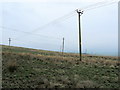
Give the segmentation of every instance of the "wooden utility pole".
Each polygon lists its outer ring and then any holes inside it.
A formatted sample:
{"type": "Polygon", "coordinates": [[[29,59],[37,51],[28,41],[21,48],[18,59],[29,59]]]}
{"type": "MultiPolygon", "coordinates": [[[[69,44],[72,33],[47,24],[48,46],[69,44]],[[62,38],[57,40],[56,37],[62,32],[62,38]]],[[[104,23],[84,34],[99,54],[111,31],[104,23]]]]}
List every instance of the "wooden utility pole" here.
{"type": "Polygon", "coordinates": [[[9,38],[9,47],[11,43],[11,38],[9,38]]]}
{"type": "Polygon", "coordinates": [[[80,57],[80,61],[82,61],[82,51],[81,38],[81,28],[80,21],[80,17],[83,13],[83,11],[77,9],[78,16],[79,28],[79,51],[80,57]]]}
{"type": "Polygon", "coordinates": [[[64,51],[64,36],[63,38],[62,49],[62,55],[64,51]]]}

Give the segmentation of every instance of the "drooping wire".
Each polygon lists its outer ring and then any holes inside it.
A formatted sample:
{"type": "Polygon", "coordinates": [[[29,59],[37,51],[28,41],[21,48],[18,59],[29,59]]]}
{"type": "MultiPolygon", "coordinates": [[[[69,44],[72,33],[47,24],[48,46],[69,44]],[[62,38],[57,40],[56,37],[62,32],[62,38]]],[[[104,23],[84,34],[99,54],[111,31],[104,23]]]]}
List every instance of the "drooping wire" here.
{"type": "Polygon", "coordinates": [[[51,21],[48,23],[42,26],[32,30],[31,32],[34,32],[39,31],[45,28],[46,28],[46,26],[53,24],[57,22],[59,22],[69,18],[72,16],[73,16],[73,15],[75,11],[73,11],[63,16],[51,21]]]}
{"type": "MultiPolygon", "coordinates": [[[[54,24],[54,23],[62,21],[69,18],[74,15],[74,14],[76,10],[73,11],[67,14],[52,21],[51,21],[48,23],[42,26],[32,30],[31,32],[34,32],[39,31],[45,28],[49,25],[54,24]]],[[[90,5],[86,7],[82,8],[82,10],[89,10],[101,7],[106,5],[110,5],[111,4],[116,3],[116,0],[110,0],[113,2],[102,2],[104,1],[100,2],[99,2],[95,4],[90,5]]]]}
{"type": "MultiPolygon", "coordinates": [[[[55,24],[59,22],[64,21],[67,19],[73,16],[74,15],[76,14],[74,13],[75,11],[70,12],[69,13],[61,17],[59,17],[59,18],[55,19],[47,23],[47,24],[45,24],[42,26],[32,30],[32,31],[30,31],[30,33],[34,33],[35,32],[43,30],[48,27],[49,25],[55,24]]],[[[26,36],[22,36],[22,37],[26,37],[26,36]]],[[[19,38],[18,36],[17,38],[19,38]]],[[[20,36],[21,37],[21,36],[20,36]]]]}
{"type": "MultiPolygon", "coordinates": [[[[57,39],[61,39],[57,37],[47,36],[39,34],[28,32],[23,31],[11,28],[8,27],[0,26],[0,28],[3,28],[5,30],[11,30],[23,33],[29,34],[41,37],[50,38],[57,39]]],[[[16,37],[16,39],[17,39],[17,38],[16,37]]]]}
{"type": "Polygon", "coordinates": [[[80,8],[84,11],[86,11],[98,8],[112,4],[116,3],[117,2],[119,1],[113,0],[109,1],[104,2],[106,1],[103,2],[100,2],[90,5],[86,7],[80,8]]]}
{"type": "Polygon", "coordinates": [[[86,11],[91,10],[98,8],[109,5],[115,4],[117,2],[112,2],[110,3],[109,3],[98,6],[91,8],[87,9],[86,11]]]}
{"type": "Polygon", "coordinates": [[[104,1],[105,2],[101,1],[99,2],[98,2],[94,4],[92,4],[82,8],[81,9],[85,10],[90,8],[93,7],[98,6],[96,5],[101,5],[107,3],[104,1]]]}

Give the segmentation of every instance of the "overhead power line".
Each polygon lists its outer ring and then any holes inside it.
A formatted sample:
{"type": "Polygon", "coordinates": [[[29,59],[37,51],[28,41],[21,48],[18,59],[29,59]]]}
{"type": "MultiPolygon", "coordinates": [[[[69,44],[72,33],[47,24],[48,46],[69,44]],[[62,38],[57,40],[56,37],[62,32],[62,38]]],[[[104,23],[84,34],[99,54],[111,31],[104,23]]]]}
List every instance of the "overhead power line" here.
{"type": "MultiPolygon", "coordinates": [[[[75,14],[76,10],[73,10],[75,11],[70,12],[67,14],[52,21],[51,21],[46,24],[42,26],[32,30],[31,32],[34,32],[39,31],[45,28],[49,25],[54,24],[54,23],[62,21],[69,18],[75,14]]],[[[103,6],[112,4],[118,2],[115,0],[111,0],[111,2],[106,2],[108,1],[104,2],[100,2],[90,5],[86,7],[80,8],[83,10],[88,10],[98,8],[103,6]]]]}
{"type": "Polygon", "coordinates": [[[32,30],[31,32],[35,32],[43,29],[47,27],[46,26],[59,22],[69,18],[74,15],[75,15],[75,11],[71,11],[73,12],[69,12],[68,14],[63,15],[63,16],[53,20],[42,26],[32,30]]]}
{"type": "MultiPolygon", "coordinates": [[[[62,39],[60,38],[49,36],[47,36],[39,34],[28,32],[23,31],[11,28],[0,26],[0,28],[3,28],[5,30],[12,30],[18,32],[29,34],[33,35],[37,36],[36,35],[40,37],[50,38],[57,39],[62,39]]],[[[16,37],[16,39],[17,39],[17,38],[16,37]]]]}
{"type": "MultiPolygon", "coordinates": [[[[38,27],[39,28],[33,29],[32,31],[30,31],[30,33],[33,33],[38,31],[44,30],[45,28],[47,28],[49,25],[56,24],[57,22],[64,21],[69,18],[76,14],[74,13],[75,11],[70,12],[68,14],[66,14],[61,17],[59,17],[59,18],[55,19],[43,25],[44,26],[38,27]]],[[[26,36],[22,36],[22,37],[26,37],[26,36]]],[[[21,36],[20,36],[21,37],[21,36]]],[[[18,38],[19,38],[19,37],[18,38]]]]}
{"type": "Polygon", "coordinates": [[[106,1],[102,2],[104,1],[96,3],[88,6],[86,7],[80,8],[78,9],[86,11],[98,8],[112,4],[119,2],[116,0],[109,0],[111,1],[106,1]]]}

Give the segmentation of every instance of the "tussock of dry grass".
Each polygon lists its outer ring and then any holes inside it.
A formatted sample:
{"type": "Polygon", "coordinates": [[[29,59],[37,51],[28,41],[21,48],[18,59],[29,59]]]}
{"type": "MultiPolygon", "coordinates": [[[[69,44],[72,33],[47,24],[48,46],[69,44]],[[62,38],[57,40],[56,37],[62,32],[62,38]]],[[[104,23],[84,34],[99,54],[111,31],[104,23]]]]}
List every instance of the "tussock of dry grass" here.
{"type": "Polygon", "coordinates": [[[17,70],[18,66],[16,60],[9,60],[7,63],[7,67],[10,72],[15,72],[13,71],[17,70]]]}

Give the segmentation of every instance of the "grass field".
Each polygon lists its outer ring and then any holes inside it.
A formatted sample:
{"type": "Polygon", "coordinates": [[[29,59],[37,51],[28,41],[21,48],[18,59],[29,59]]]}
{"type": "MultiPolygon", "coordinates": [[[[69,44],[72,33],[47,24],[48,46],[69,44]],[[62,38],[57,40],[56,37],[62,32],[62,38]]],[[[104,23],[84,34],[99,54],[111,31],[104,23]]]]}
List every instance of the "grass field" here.
{"type": "Polygon", "coordinates": [[[83,55],[82,61],[79,61],[79,56],[78,54],[64,53],[63,55],[59,52],[55,52],[49,51],[30,49],[26,48],[16,47],[2,46],[3,51],[2,52],[3,61],[2,62],[2,82],[3,88],[120,88],[118,80],[119,73],[118,68],[119,70],[119,64],[118,59],[117,57],[103,56],[101,56],[83,55]]]}

